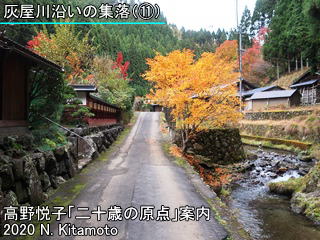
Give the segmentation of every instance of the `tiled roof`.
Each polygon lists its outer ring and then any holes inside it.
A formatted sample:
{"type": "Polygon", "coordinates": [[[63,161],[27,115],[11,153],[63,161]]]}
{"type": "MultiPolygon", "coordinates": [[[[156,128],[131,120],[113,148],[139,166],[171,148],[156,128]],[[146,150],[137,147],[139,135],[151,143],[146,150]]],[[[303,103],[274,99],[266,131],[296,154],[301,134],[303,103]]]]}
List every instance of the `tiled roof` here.
{"type": "Polygon", "coordinates": [[[250,100],[263,99],[281,98],[287,98],[292,96],[297,90],[276,90],[278,91],[273,91],[261,92],[255,93],[250,99],[250,100]]]}
{"type": "Polygon", "coordinates": [[[318,80],[319,82],[319,79],[316,79],[308,81],[295,84],[291,85],[290,88],[293,88],[301,86],[306,86],[311,85],[317,82],[318,80]]]}
{"type": "Polygon", "coordinates": [[[244,97],[248,97],[251,96],[256,93],[261,92],[268,91],[268,90],[276,87],[278,86],[265,86],[267,87],[263,87],[254,89],[248,91],[242,92],[242,96],[244,97]]]}
{"type": "Polygon", "coordinates": [[[91,85],[68,85],[70,86],[76,91],[92,92],[96,92],[98,91],[96,87],[97,86],[91,85]]]}

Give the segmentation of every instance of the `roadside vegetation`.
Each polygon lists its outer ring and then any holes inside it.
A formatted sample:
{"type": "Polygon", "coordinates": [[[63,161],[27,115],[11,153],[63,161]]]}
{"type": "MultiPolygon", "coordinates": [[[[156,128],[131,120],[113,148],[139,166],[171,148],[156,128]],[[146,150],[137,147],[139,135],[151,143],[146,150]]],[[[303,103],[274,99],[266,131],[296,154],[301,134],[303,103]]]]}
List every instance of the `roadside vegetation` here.
{"type": "Polygon", "coordinates": [[[173,144],[169,135],[168,124],[165,118],[163,113],[160,119],[160,130],[162,134],[162,148],[165,154],[178,166],[184,169],[188,175],[199,174],[204,183],[214,190],[219,194],[219,197],[211,198],[204,198],[209,205],[214,214],[215,219],[226,228],[230,235],[227,239],[250,239],[248,233],[246,232],[238,221],[235,214],[228,207],[223,201],[222,199],[228,197],[230,193],[229,184],[239,176],[230,174],[232,171],[226,167],[216,168],[219,173],[208,176],[208,172],[203,171],[197,164],[197,159],[193,156],[187,155],[182,152],[180,148],[173,144]]]}

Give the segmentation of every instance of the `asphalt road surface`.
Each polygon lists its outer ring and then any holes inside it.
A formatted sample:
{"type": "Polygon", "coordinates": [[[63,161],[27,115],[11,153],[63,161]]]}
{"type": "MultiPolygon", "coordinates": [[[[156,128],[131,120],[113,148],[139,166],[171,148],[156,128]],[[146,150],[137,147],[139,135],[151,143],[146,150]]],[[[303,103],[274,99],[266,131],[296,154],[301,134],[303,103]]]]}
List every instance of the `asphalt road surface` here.
{"type": "MultiPolygon", "coordinates": [[[[123,210],[131,206],[138,208],[147,205],[153,205],[155,209],[155,215],[162,205],[170,207],[170,217],[173,217],[175,209],[186,205],[195,207],[208,206],[184,170],[170,161],[164,154],[161,147],[161,135],[159,129],[160,113],[140,113],[137,121],[119,152],[111,159],[102,164],[92,175],[85,188],[71,204],[77,207],[90,207],[89,211],[97,209],[98,204],[103,211],[114,205],[120,206],[123,210]]],[[[83,219],[65,218],[53,224],[51,230],[55,236],[50,237],[44,236],[40,239],[69,239],[73,240],[92,239],[105,239],[154,240],[167,239],[188,240],[199,239],[218,240],[227,238],[227,234],[223,227],[215,220],[211,211],[211,217],[208,222],[203,217],[198,221],[141,221],[137,220],[107,221],[107,215],[101,215],[101,221],[97,221],[96,215],[91,215],[92,219],[83,219]],[[118,229],[118,236],[57,236],[60,227],[67,223],[73,224],[77,227],[103,227],[107,224],[118,229]]],[[[85,211],[77,211],[77,215],[90,215],[85,211]]]]}

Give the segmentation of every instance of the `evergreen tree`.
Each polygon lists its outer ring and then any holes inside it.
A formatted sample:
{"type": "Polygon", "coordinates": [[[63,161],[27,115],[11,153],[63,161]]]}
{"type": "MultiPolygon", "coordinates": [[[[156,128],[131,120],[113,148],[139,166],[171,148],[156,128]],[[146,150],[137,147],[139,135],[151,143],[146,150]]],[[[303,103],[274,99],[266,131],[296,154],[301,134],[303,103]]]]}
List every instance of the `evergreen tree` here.
{"type": "Polygon", "coordinates": [[[310,40],[307,22],[305,20],[305,16],[302,10],[303,4],[301,0],[278,0],[275,10],[274,16],[271,21],[270,26],[271,31],[269,35],[266,40],[264,47],[264,56],[268,59],[274,62],[279,60],[283,62],[287,60],[288,62],[293,61],[296,59],[300,59],[300,57],[306,58],[305,50],[308,46],[310,44],[310,40]]]}
{"type": "Polygon", "coordinates": [[[254,11],[252,17],[252,31],[256,31],[256,32],[263,27],[264,27],[268,26],[274,14],[274,12],[276,4],[279,0],[257,0],[256,3],[254,11]]]}
{"type": "Polygon", "coordinates": [[[304,11],[308,20],[308,25],[310,33],[309,40],[310,44],[306,46],[305,53],[309,59],[312,67],[313,71],[315,71],[319,69],[320,59],[320,0],[305,0],[304,3],[304,11]]]}
{"type": "Polygon", "coordinates": [[[216,42],[219,47],[223,42],[225,42],[226,41],[228,37],[227,38],[227,34],[223,28],[222,31],[219,27],[216,33],[216,42]]]}
{"type": "Polygon", "coordinates": [[[247,48],[251,46],[251,39],[253,36],[251,28],[252,25],[251,20],[252,19],[250,10],[246,6],[242,15],[241,21],[240,23],[240,27],[242,34],[242,39],[244,48],[247,48]]]}

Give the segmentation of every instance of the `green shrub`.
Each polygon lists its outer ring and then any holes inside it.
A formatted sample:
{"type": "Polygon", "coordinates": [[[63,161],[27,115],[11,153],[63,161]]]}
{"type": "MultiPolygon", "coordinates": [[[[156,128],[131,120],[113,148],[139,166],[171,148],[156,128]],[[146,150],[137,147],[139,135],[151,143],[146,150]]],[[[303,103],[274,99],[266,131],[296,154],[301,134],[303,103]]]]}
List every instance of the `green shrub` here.
{"type": "Polygon", "coordinates": [[[121,114],[121,119],[123,124],[125,125],[129,123],[130,123],[131,120],[133,116],[133,111],[131,110],[127,110],[129,111],[123,111],[121,114]]]}

